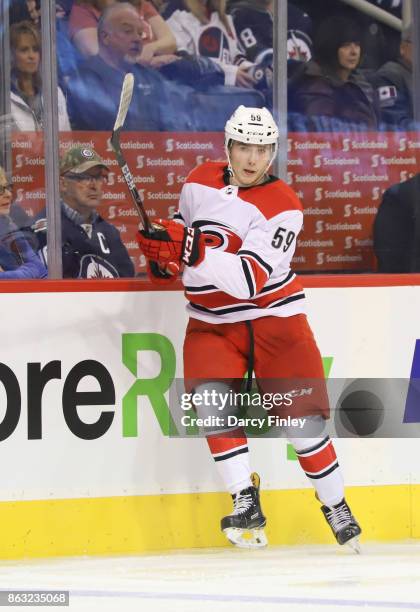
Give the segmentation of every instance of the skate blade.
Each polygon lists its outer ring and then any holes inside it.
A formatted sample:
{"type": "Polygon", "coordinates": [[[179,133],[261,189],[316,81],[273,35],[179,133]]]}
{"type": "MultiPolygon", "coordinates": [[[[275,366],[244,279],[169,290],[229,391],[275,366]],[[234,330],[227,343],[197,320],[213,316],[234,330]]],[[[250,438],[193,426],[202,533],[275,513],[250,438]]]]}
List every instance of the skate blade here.
{"type": "Polygon", "coordinates": [[[255,529],[247,530],[236,528],[226,528],[224,532],[229,541],[234,545],[241,548],[261,548],[267,546],[268,541],[264,531],[264,529],[255,529]]]}
{"type": "Polygon", "coordinates": [[[345,544],[357,554],[361,554],[362,550],[361,549],[359,538],[360,537],[356,536],[355,537],[346,542],[345,544]]]}

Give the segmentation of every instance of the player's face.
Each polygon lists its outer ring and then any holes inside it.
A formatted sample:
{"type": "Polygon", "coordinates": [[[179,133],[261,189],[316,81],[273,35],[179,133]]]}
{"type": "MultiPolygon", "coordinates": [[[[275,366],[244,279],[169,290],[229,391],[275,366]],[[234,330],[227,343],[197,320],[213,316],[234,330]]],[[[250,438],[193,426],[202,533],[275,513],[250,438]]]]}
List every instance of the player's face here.
{"type": "Polygon", "coordinates": [[[88,214],[99,206],[102,198],[104,185],[106,181],[106,174],[101,166],[97,166],[88,170],[80,175],[69,172],[60,178],[60,189],[63,200],[70,206],[83,215],[88,214]]]}
{"type": "Polygon", "coordinates": [[[0,168],[0,215],[8,215],[10,212],[10,208],[12,201],[12,187],[8,183],[6,176],[0,168]]]}
{"type": "Polygon", "coordinates": [[[263,182],[272,156],[272,144],[265,145],[247,144],[234,141],[230,149],[230,160],[234,175],[231,182],[241,186],[249,186],[263,182]]]}
{"type": "Polygon", "coordinates": [[[351,43],[346,43],[338,49],[338,63],[340,67],[346,70],[352,71],[356,69],[360,61],[361,52],[361,48],[359,43],[355,42],[349,42],[351,43]]]}

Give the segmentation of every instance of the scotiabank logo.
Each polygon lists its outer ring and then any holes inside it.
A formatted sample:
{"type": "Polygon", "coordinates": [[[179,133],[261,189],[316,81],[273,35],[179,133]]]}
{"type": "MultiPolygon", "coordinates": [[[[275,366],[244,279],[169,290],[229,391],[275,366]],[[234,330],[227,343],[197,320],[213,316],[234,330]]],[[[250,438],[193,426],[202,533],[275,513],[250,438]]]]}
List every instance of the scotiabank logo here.
{"type": "Polygon", "coordinates": [[[118,374],[112,375],[111,368],[96,360],[88,359],[78,362],[67,372],[63,372],[61,360],[56,359],[44,364],[37,362],[29,362],[26,366],[26,381],[19,380],[16,374],[10,366],[0,362],[0,397],[6,397],[6,406],[1,406],[0,442],[9,438],[19,425],[27,425],[27,440],[39,440],[43,438],[45,426],[48,422],[48,411],[44,397],[55,386],[53,390],[61,399],[61,405],[54,404],[53,410],[61,410],[64,425],[79,439],[92,440],[102,437],[113,425],[116,412],[122,410],[122,437],[134,437],[138,435],[138,407],[141,403],[141,395],[151,405],[163,434],[167,435],[176,430],[165,396],[174,378],[176,361],[174,346],[166,336],[154,333],[122,334],[122,363],[131,373],[135,380],[122,398],[120,406],[116,404],[116,394],[114,380],[118,379],[118,374]],[[159,354],[161,365],[160,371],[155,378],[142,378],[138,376],[141,366],[143,351],[153,351],[159,354]],[[95,391],[80,390],[80,386],[86,390],[86,379],[95,383],[95,391]],[[22,388],[28,389],[27,397],[23,397],[22,388]]]}
{"type": "Polygon", "coordinates": [[[342,142],[342,151],[344,152],[348,152],[350,149],[351,140],[348,138],[344,138],[342,142]]]}
{"type": "Polygon", "coordinates": [[[406,170],[402,170],[401,172],[400,170],[400,182],[404,182],[413,177],[414,177],[414,172],[410,172],[406,170]]]}
{"type": "Polygon", "coordinates": [[[400,138],[399,141],[399,149],[397,149],[401,152],[403,152],[407,150],[407,138],[400,138]]]}

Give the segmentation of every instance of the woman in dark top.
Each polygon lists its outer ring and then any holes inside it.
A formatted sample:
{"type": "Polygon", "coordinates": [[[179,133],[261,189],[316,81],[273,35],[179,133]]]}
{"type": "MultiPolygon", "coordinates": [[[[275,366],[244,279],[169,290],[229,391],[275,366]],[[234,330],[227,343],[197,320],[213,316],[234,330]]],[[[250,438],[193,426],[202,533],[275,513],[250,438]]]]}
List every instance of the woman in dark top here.
{"type": "Polygon", "coordinates": [[[358,69],[362,58],[362,36],[356,23],[339,16],[333,16],[323,22],[318,31],[314,44],[314,59],[296,69],[288,85],[289,111],[293,122],[297,114],[303,128],[309,131],[330,130],[349,127],[362,128],[366,130],[376,130],[378,125],[378,108],[374,90],[358,69]]]}

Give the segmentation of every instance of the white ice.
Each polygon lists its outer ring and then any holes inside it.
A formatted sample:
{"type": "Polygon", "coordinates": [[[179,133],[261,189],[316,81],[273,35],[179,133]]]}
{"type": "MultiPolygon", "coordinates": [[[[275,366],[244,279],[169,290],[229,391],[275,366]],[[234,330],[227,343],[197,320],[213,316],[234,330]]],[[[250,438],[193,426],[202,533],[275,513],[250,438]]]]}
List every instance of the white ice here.
{"type": "MultiPolygon", "coordinates": [[[[229,548],[194,550],[126,557],[80,558],[11,562],[0,562],[0,590],[33,589],[38,590],[61,589],[70,591],[70,607],[61,610],[101,612],[179,612],[242,612],[301,611],[307,612],[343,610],[350,612],[357,610],[420,610],[420,542],[385,544],[362,544],[362,555],[357,555],[348,549],[335,546],[270,547],[266,549],[253,551],[229,548]]],[[[25,606],[16,608],[17,612],[35,609],[25,606]]]]}

